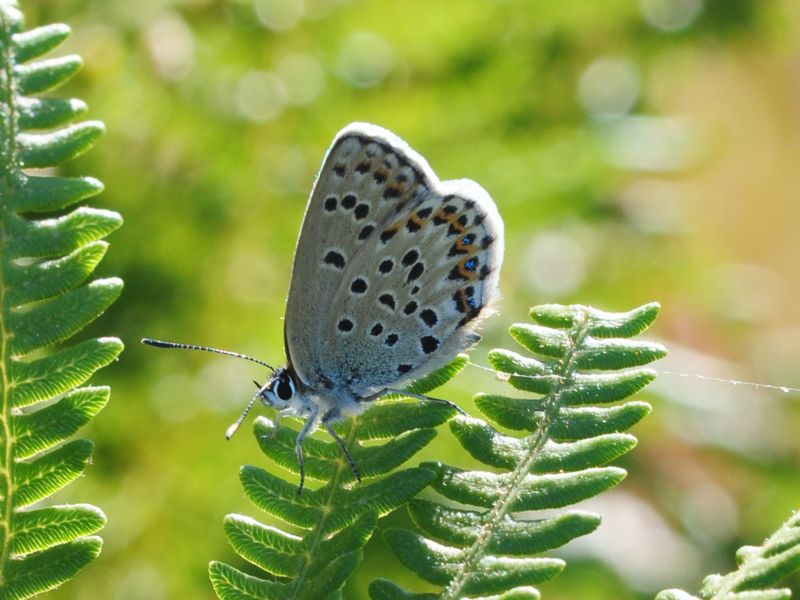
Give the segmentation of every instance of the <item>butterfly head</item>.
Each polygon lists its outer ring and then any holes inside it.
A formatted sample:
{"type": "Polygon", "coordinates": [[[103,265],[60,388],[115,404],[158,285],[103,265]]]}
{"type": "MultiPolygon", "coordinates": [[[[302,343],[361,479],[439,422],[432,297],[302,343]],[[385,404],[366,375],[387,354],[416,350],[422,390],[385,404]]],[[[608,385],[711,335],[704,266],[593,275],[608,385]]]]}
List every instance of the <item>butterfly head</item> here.
{"type": "Polygon", "coordinates": [[[276,370],[270,379],[258,390],[258,396],[265,405],[281,410],[289,407],[298,391],[293,377],[289,370],[284,368],[281,368],[276,370]]]}
{"type": "Polygon", "coordinates": [[[258,399],[266,406],[282,411],[288,408],[298,400],[297,384],[290,368],[273,369],[273,373],[269,380],[263,385],[254,380],[257,390],[238,419],[226,432],[226,438],[230,439],[238,429],[258,399]]]}

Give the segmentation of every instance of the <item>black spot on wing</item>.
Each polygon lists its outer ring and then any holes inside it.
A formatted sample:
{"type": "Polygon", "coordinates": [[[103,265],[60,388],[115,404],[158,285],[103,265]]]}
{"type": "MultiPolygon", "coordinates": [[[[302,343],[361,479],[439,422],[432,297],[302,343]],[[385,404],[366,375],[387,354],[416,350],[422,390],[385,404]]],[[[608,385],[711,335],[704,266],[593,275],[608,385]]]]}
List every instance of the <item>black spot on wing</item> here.
{"type": "Polygon", "coordinates": [[[430,328],[434,327],[438,322],[438,316],[434,310],[428,308],[421,311],[419,316],[422,321],[430,328]]]}
{"type": "Polygon", "coordinates": [[[408,282],[418,279],[424,272],[424,266],[422,262],[417,262],[411,269],[407,277],[408,282]]]}
{"type": "Polygon", "coordinates": [[[324,263],[332,266],[338,269],[344,269],[346,262],[344,256],[340,253],[334,250],[329,250],[325,256],[323,260],[324,263]]]}
{"type": "Polygon", "coordinates": [[[374,225],[365,225],[359,232],[358,236],[358,240],[363,240],[367,238],[375,229],[374,225]]]}
{"type": "Polygon", "coordinates": [[[418,304],[417,302],[412,300],[413,301],[408,302],[403,309],[404,314],[409,315],[413,314],[417,309],[418,308],[418,304]]]}
{"type": "Polygon", "coordinates": [[[369,213],[369,204],[362,203],[355,207],[354,215],[357,220],[363,220],[369,213]]]}
{"type": "Polygon", "coordinates": [[[381,304],[391,309],[391,310],[395,310],[396,306],[396,302],[394,296],[388,293],[384,293],[377,299],[381,304]]]}
{"type": "Polygon", "coordinates": [[[387,200],[398,198],[402,195],[402,189],[398,187],[393,185],[388,185],[385,189],[382,195],[383,198],[387,200]]]}
{"type": "Polygon", "coordinates": [[[394,269],[394,264],[393,260],[389,259],[385,259],[379,264],[378,269],[381,274],[386,275],[390,273],[394,269]]]}
{"type": "Polygon", "coordinates": [[[408,220],[405,226],[407,230],[411,233],[418,231],[421,227],[421,225],[417,221],[412,218],[408,220]]]}
{"type": "Polygon", "coordinates": [[[468,276],[464,275],[458,265],[457,265],[452,268],[447,277],[448,280],[453,280],[457,281],[462,280],[468,280],[469,278],[468,276]]]}
{"type": "Polygon", "coordinates": [[[380,241],[384,244],[388,243],[397,233],[397,228],[390,228],[383,231],[380,236],[380,241]]]}
{"type": "Polygon", "coordinates": [[[420,344],[422,349],[425,354],[430,354],[434,352],[439,348],[440,340],[434,336],[428,335],[420,338],[420,344]]]}
{"type": "Polygon", "coordinates": [[[359,294],[363,294],[367,291],[368,287],[367,281],[360,277],[355,279],[354,279],[352,283],[350,288],[353,293],[359,294]]]}
{"type": "Polygon", "coordinates": [[[411,266],[413,264],[417,261],[419,257],[419,253],[416,249],[412,249],[407,252],[403,257],[401,261],[403,265],[407,266],[411,266]]]}

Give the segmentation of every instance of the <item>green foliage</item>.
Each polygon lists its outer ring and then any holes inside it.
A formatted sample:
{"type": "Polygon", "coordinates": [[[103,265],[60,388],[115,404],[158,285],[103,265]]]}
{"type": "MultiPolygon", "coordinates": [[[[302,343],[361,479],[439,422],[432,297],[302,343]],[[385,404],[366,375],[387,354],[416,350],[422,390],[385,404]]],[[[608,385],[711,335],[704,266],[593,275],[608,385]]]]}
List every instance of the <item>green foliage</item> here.
{"type": "MultiPolygon", "coordinates": [[[[402,563],[427,581],[445,588],[437,598],[458,599],[539,598],[539,592],[533,586],[557,576],[566,564],[560,559],[532,556],[560,546],[597,528],[600,517],[577,509],[534,521],[524,512],[565,507],[608,490],[624,479],[625,471],[607,464],[635,447],[636,438],[622,432],[647,414],[651,408],[641,401],[609,406],[637,392],[656,377],[653,371],[642,367],[666,354],[661,344],[626,339],[643,332],[653,321],[660,307],[651,303],[627,313],[606,313],[584,306],[541,305],[530,312],[536,324],[516,324],[509,329],[512,337],[535,358],[504,350],[493,350],[488,357],[494,367],[507,374],[509,383],[518,390],[536,393],[536,397],[519,398],[479,394],[475,403],[487,417],[506,428],[525,432],[524,437],[508,436],[481,419],[459,416],[449,426],[465,450],[493,471],[468,471],[437,462],[422,464],[436,474],[432,487],[449,501],[448,505],[416,498],[409,503],[409,512],[422,534],[402,529],[389,529],[384,536],[402,563]]],[[[377,580],[369,587],[372,600],[428,599],[434,595],[408,593],[387,580],[377,580]]]]}
{"type": "MultiPolygon", "coordinates": [[[[269,574],[263,578],[249,575],[223,562],[211,562],[209,574],[218,597],[227,600],[249,598],[322,600],[326,598],[341,598],[341,588],[362,558],[362,549],[373,533],[378,518],[404,504],[433,481],[433,472],[415,467],[394,472],[435,437],[434,428],[451,418],[457,411],[445,403],[412,401],[383,401],[359,417],[339,424],[335,428],[346,444],[361,473],[362,481],[357,483],[338,443],[309,438],[304,441],[306,477],[326,482],[315,490],[304,489],[299,495],[296,481],[288,482],[256,466],[243,466],[240,476],[246,495],[259,509],[303,531],[300,537],[241,515],[228,515],[225,520],[225,530],[230,543],[241,557],[269,574]]],[[[259,418],[255,425],[256,437],[264,454],[292,473],[300,474],[294,447],[297,431],[286,427],[277,427],[266,418],[259,418]]],[[[423,394],[448,381],[466,366],[468,358],[461,354],[453,362],[411,385],[408,393],[423,394]]]]}
{"type": "Polygon", "coordinates": [[[69,211],[70,206],[103,190],[101,183],[93,178],[68,178],[30,173],[29,168],[51,168],[88,150],[104,129],[100,122],[86,122],[63,126],[86,110],[83,101],[33,97],[29,95],[52,90],[73,76],[82,63],[78,56],[37,60],[69,36],[65,25],[51,25],[23,32],[23,19],[14,2],[0,1],[0,114],[1,221],[2,267],[0,274],[0,368],[2,372],[2,414],[0,485],[0,599],[23,599],[55,588],[74,576],[100,553],[102,540],[94,535],[106,522],[101,509],[85,504],[30,508],[82,475],[92,455],[92,442],[81,439],[63,443],[106,405],[110,393],[108,387],[80,387],[95,371],[115,359],[123,347],[116,338],[91,339],[69,347],[52,350],[48,347],[67,340],[97,318],[118,296],[122,286],[120,279],[101,279],[83,285],[105,253],[108,245],[100,239],[121,224],[119,214],[83,207],[69,211]]]}
{"type": "Polygon", "coordinates": [[[680,590],[665,590],[658,594],[656,600],[735,600],[785,600],[791,598],[791,591],[785,588],[776,590],[774,586],[796,571],[800,570],[800,512],[797,512],[777,531],[760,546],[745,546],[740,548],[737,553],[738,570],[726,575],[711,575],[705,579],[699,598],[680,590]]]}

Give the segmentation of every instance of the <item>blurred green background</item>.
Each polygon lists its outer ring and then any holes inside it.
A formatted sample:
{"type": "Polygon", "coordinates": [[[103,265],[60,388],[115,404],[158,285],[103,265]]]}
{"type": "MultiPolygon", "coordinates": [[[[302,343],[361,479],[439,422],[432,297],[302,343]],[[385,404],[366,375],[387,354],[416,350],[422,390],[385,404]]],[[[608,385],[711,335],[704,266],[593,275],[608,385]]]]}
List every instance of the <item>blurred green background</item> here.
{"type": "MultiPolygon", "coordinates": [[[[279,471],[258,452],[249,424],[229,443],[223,435],[265,373],[248,363],[197,353],[160,351],[137,344],[142,335],[215,345],[282,363],[282,319],[296,237],[315,172],[333,135],[349,121],[371,121],[392,129],[424,155],[442,178],[471,177],[491,192],[506,222],[508,252],[500,282],[504,298],[473,358],[482,365],[489,347],[513,345],[504,328],[527,317],[527,307],[544,302],[585,303],[620,311],[656,299],[664,309],[650,337],[665,342],[673,354],[657,366],[664,371],[800,386],[800,235],[800,4],[795,0],[533,0],[349,0],[20,0],[30,26],[66,21],[75,32],[62,51],[82,54],[87,66],[61,94],[84,99],[109,130],[95,149],[62,170],[101,178],[107,191],[90,203],[120,211],[126,220],[98,272],[125,278],[124,296],[85,335],[118,335],[128,344],[122,359],[93,380],[113,385],[112,402],[84,433],[98,443],[89,474],[58,495],[57,502],[94,502],[109,515],[100,559],[51,598],[151,600],[213,597],[206,571],[208,560],[220,559],[245,568],[223,538],[222,517],[233,511],[263,518],[242,496],[237,469],[247,462],[279,471]]],[[[548,599],[640,599],[673,585],[696,590],[704,573],[732,569],[736,547],[761,541],[800,504],[800,396],[664,374],[645,397],[654,403],[654,414],[635,429],[641,445],[622,462],[630,477],[616,490],[585,504],[605,518],[597,533],[562,550],[570,563],[564,575],[541,588],[548,599]]],[[[376,534],[345,597],[360,600],[370,579],[381,574],[418,590],[431,589],[400,566],[376,534]]],[[[470,367],[441,393],[473,411],[471,393],[504,389],[489,373],[470,367]]],[[[421,456],[469,466],[447,427],[421,456]]],[[[402,510],[385,523],[407,524],[402,510]]]]}

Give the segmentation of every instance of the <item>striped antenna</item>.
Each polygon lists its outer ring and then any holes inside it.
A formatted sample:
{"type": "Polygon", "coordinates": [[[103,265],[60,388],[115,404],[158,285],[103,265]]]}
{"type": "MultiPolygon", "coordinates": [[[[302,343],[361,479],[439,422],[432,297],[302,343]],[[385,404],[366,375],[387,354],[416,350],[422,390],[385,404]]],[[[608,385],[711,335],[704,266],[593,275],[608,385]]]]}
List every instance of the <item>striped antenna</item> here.
{"type": "Polygon", "coordinates": [[[267,363],[253,357],[243,354],[211,347],[205,346],[181,343],[158,340],[148,338],[144,338],[140,341],[144,344],[160,348],[186,349],[195,350],[200,350],[208,352],[231,356],[247,360],[266,367],[274,373],[276,369],[267,363]]]}
{"type": "Polygon", "coordinates": [[[252,398],[247,405],[245,409],[238,419],[230,426],[226,432],[226,439],[230,440],[243,422],[250,411],[259,397],[260,395],[260,389],[252,398]]]}

